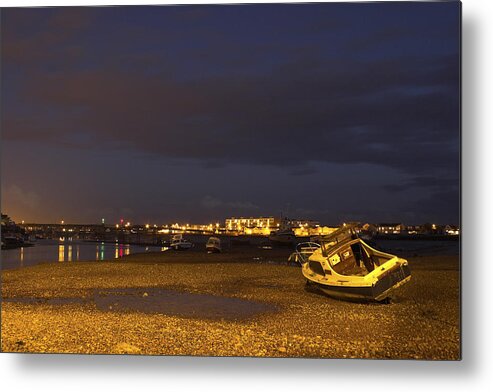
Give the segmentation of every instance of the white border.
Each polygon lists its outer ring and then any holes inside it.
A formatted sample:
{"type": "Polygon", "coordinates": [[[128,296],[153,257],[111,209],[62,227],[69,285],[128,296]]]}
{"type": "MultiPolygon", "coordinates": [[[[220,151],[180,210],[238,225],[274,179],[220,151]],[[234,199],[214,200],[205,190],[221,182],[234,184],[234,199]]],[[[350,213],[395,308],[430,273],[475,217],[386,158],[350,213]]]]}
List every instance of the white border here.
{"type": "MultiPolygon", "coordinates": [[[[4,390],[26,391],[65,390],[89,392],[93,390],[128,391],[177,390],[216,391],[253,391],[257,388],[288,391],[333,390],[342,391],[359,389],[365,391],[400,390],[404,391],[429,390],[456,390],[479,391],[487,390],[493,383],[491,365],[493,325],[489,277],[493,264],[493,254],[490,244],[488,222],[493,222],[491,203],[493,199],[491,183],[493,163],[492,139],[493,125],[491,121],[492,103],[488,99],[493,88],[492,81],[493,63],[492,59],[493,25],[490,20],[492,5],[490,0],[463,0],[463,186],[463,306],[464,360],[460,362],[367,361],[218,358],[89,356],[0,354],[0,387],[4,390]]],[[[198,1],[20,1],[2,0],[2,6],[100,5],[135,4],[190,4],[205,3],[198,1]]],[[[253,3],[257,1],[230,1],[213,3],[253,3]]]]}

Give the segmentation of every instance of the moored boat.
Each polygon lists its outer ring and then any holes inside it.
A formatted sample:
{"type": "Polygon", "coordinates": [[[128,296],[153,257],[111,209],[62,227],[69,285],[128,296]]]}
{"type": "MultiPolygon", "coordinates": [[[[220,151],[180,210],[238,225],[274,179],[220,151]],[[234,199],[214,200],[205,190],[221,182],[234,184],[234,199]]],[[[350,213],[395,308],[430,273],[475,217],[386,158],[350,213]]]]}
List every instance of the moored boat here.
{"type": "Polygon", "coordinates": [[[317,289],[331,296],[345,299],[382,301],[398,288],[410,280],[411,275],[407,260],[403,259],[391,254],[379,251],[371,247],[358,237],[352,225],[342,227],[330,235],[320,239],[320,248],[314,251],[307,261],[302,266],[302,272],[307,281],[307,285],[317,289]]]}
{"type": "Polygon", "coordinates": [[[313,242],[302,242],[304,243],[299,243],[296,247],[294,252],[289,256],[288,261],[298,263],[302,265],[307,262],[309,258],[316,250],[320,248],[320,244],[313,242]]]}
{"type": "Polygon", "coordinates": [[[219,238],[215,237],[210,237],[207,242],[206,244],[206,248],[207,252],[212,253],[220,253],[222,250],[221,245],[221,241],[219,238]]]}
{"type": "Polygon", "coordinates": [[[172,237],[170,244],[170,248],[176,250],[187,250],[193,247],[192,243],[184,239],[182,234],[177,234],[172,237]]]}
{"type": "Polygon", "coordinates": [[[12,249],[24,247],[28,247],[33,245],[32,243],[26,242],[22,236],[11,235],[7,235],[2,238],[2,249],[12,249]]]}

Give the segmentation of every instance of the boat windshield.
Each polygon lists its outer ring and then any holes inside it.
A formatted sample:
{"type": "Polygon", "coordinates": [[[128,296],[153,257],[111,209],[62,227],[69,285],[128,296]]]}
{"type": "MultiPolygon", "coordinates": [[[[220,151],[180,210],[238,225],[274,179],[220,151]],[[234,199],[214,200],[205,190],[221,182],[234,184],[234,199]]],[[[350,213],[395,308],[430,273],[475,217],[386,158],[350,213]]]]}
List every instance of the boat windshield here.
{"type": "Polygon", "coordinates": [[[345,242],[358,238],[355,229],[354,225],[345,225],[328,235],[321,238],[320,241],[323,256],[327,256],[331,250],[334,246],[337,246],[345,242]]]}

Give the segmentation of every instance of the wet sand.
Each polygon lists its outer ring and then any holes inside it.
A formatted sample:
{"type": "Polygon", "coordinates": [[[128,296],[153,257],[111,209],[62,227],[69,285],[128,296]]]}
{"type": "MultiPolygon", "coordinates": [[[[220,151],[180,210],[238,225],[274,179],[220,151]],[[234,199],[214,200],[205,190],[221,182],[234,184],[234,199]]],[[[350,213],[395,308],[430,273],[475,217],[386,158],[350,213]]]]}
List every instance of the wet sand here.
{"type": "Polygon", "coordinates": [[[286,264],[288,249],[268,250],[235,248],[222,254],[206,254],[200,251],[131,255],[115,261],[45,264],[2,272],[2,315],[1,348],[5,352],[75,353],[230,356],[355,358],[433,359],[456,360],[460,358],[459,258],[454,256],[409,257],[413,278],[395,294],[389,304],[345,302],[305,290],[305,283],[299,267],[286,264]]]}

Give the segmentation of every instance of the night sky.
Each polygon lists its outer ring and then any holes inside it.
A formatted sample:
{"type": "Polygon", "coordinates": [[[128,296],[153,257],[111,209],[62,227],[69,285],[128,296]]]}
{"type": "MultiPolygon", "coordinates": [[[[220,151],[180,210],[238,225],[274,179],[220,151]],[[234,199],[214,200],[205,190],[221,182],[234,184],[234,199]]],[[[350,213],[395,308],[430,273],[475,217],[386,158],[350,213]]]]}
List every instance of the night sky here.
{"type": "Polygon", "coordinates": [[[1,43],[2,57],[1,209],[17,221],[98,223],[116,223],[121,217],[134,223],[215,222],[230,216],[280,216],[315,219],[330,225],[350,221],[459,224],[460,124],[460,6],[458,2],[418,3],[352,3],[204,6],[103,7],[2,9],[1,43]]]}

